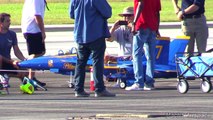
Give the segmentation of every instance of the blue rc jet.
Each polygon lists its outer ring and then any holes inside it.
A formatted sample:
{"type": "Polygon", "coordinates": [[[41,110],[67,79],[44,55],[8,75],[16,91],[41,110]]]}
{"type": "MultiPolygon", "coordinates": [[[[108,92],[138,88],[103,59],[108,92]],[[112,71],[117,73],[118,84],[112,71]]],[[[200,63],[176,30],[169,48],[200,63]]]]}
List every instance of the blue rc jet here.
{"type": "MultiPolygon", "coordinates": [[[[171,41],[169,37],[161,37],[157,39],[156,48],[156,56],[155,73],[155,77],[165,78],[177,76],[176,71],[175,57],[176,53],[183,52],[184,52],[186,47],[188,43],[189,37],[185,36],[181,36],[172,40],[171,41]]],[[[44,70],[48,70],[52,72],[61,74],[65,75],[69,75],[73,78],[76,63],[77,59],[76,53],[76,49],[72,48],[69,53],[64,53],[60,50],[58,55],[43,56],[39,57],[29,60],[23,61],[19,63],[19,67],[23,69],[44,70]]],[[[132,80],[134,79],[134,75],[133,71],[132,62],[131,60],[123,60],[122,57],[117,57],[117,59],[113,61],[107,60],[109,61],[105,61],[104,72],[104,76],[105,76],[107,80],[115,79],[119,79],[121,80],[120,85],[121,88],[125,88],[128,83],[128,80],[132,80]]],[[[92,66],[92,61],[90,58],[87,63],[87,64],[88,65],[86,69],[89,73],[92,66]]],[[[73,88],[73,80],[72,78],[69,85],[69,86],[73,88]]],[[[144,56],[143,64],[145,65],[146,60],[144,56]]]]}

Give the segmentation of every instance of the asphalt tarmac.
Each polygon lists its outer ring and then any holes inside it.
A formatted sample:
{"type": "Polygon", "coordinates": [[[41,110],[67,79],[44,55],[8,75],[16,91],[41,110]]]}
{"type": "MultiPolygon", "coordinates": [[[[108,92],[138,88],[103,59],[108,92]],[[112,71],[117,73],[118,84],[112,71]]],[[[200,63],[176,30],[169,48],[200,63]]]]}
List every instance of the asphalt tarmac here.
{"type": "MultiPolygon", "coordinates": [[[[137,120],[141,119],[156,120],[166,120],[164,119],[173,120],[193,120],[198,119],[209,120],[213,120],[213,96],[212,92],[208,93],[202,93],[200,89],[200,80],[189,81],[190,88],[187,94],[181,94],[176,90],[177,78],[163,79],[156,79],[155,90],[151,91],[126,91],[123,89],[111,87],[116,83],[114,82],[104,82],[109,91],[116,93],[117,96],[112,98],[94,98],[94,92],[90,92],[91,96],[87,98],[75,98],[73,89],[68,87],[69,76],[50,73],[47,71],[37,73],[37,78],[42,81],[46,82],[48,91],[39,90],[31,95],[21,93],[19,89],[21,82],[15,78],[10,79],[10,95],[0,95],[0,120],[68,120],[73,119],[112,120],[137,120]]],[[[68,50],[72,47],[76,45],[73,39],[73,34],[71,29],[67,25],[60,27],[50,26],[47,32],[47,38],[46,43],[47,51],[46,55],[52,54],[57,54],[58,49],[68,50]]],[[[166,27],[161,30],[161,35],[173,38],[180,34],[180,25],[172,23],[171,29],[168,24],[163,25],[166,27]]],[[[19,41],[19,47],[26,57],[27,55],[26,44],[25,40],[20,32],[20,27],[12,28],[17,32],[17,36],[19,41]]],[[[211,33],[213,32],[212,25],[211,23],[207,49],[212,48],[213,43],[212,40],[213,38],[211,33]]],[[[107,43],[108,47],[106,51],[108,53],[115,51],[116,47],[115,43],[107,43]]],[[[85,85],[87,91],[90,91],[89,86],[90,77],[88,72],[85,85]]]]}
{"type": "Polygon", "coordinates": [[[89,90],[92,96],[85,98],[78,98],[74,97],[74,93],[73,89],[68,87],[69,76],[67,76],[51,73],[45,71],[43,72],[38,72],[37,75],[38,79],[47,83],[46,88],[49,90],[45,91],[40,89],[37,91],[35,91],[33,95],[23,94],[19,91],[20,80],[13,78],[10,79],[10,95],[0,95],[0,119],[3,120],[64,120],[81,119],[85,120],[89,119],[96,120],[137,120],[141,119],[156,120],[166,120],[164,119],[173,120],[192,120],[196,119],[211,120],[213,119],[213,96],[212,92],[208,93],[202,93],[200,87],[200,80],[192,80],[188,82],[190,87],[188,93],[184,94],[179,93],[176,88],[177,82],[177,78],[161,79],[156,79],[155,90],[149,91],[126,91],[123,89],[112,87],[116,82],[109,82],[105,81],[105,86],[106,84],[108,90],[114,93],[116,93],[117,97],[107,97],[95,98],[94,93],[90,91],[89,82],[91,80],[88,72],[85,85],[88,92],[89,90]]]}

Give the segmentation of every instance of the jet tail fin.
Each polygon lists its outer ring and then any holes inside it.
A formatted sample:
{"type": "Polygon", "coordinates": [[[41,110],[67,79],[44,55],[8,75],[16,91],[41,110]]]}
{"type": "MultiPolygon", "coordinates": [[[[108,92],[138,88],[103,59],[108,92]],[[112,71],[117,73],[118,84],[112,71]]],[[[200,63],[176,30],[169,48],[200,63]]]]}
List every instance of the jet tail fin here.
{"type": "Polygon", "coordinates": [[[176,53],[183,53],[185,50],[190,38],[189,36],[178,36],[170,42],[169,55],[168,63],[171,64],[175,64],[175,57],[176,53]]]}

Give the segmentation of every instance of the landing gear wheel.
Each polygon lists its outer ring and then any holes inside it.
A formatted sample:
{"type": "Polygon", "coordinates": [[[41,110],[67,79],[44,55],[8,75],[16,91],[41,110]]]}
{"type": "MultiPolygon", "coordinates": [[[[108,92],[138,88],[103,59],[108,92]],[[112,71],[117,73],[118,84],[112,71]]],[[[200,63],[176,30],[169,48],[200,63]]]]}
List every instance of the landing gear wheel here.
{"type": "Polygon", "coordinates": [[[126,83],[123,81],[122,80],[119,84],[119,85],[121,89],[125,89],[126,87],[126,83]]]}
{"type": "Polygon", "coordinates": [[[126,80],[120,79],[118,79],[119,83],[119,87],[122,89],[125,89],[126,87],[126,80]]]}
{"type": "Polygon", "coordinates": [[[200,86],[203,93],[209,93],[210,92],[212,88],[212,84],[210,80],[204,79],[203,79],[200,86]]]}
{"type": "Polygon", "coordinates": [[[70,88],[74,88],[74,84],[73,83],[69,83],[68,86],[70,88]]]}
{"type": "Polygon", "coordinates": [[[180,80],[177,85],[177,90],[178,88],[179,93],[184,94],[188,92],[189,86],[188,82],[185,80],[180,80]]]}

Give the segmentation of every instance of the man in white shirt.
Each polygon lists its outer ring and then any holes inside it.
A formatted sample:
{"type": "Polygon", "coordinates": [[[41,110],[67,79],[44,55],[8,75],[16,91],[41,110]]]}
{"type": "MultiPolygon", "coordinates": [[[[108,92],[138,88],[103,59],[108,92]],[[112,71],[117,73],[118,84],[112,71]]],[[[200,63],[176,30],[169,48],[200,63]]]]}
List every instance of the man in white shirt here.
{"type": "MultiPolygon", "coordinates": [[[[46,2],[45,0],[25,0],[22,13],[22,23],[21,21],[22,33],[23,33],[27,43],[29,58],[30,59],[44,55],[46,50],[45,49],[45,41],[46,35],[44,25],[44,17],[46,2]]],[[[32,79],[36,80],[33,72],[32,76],[29,76],[30,79],[32,79]]],[[[37,81],[41,86],[45,86],[45,83],[43,83],[39,81],[37,81]]]]}

